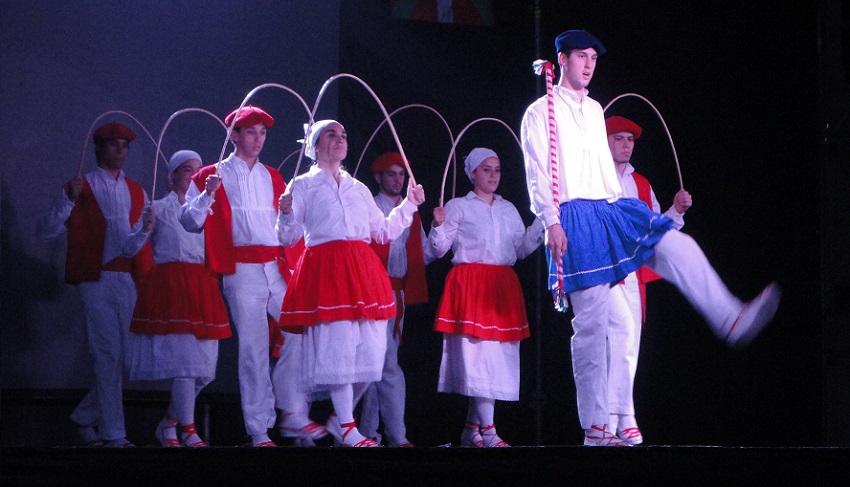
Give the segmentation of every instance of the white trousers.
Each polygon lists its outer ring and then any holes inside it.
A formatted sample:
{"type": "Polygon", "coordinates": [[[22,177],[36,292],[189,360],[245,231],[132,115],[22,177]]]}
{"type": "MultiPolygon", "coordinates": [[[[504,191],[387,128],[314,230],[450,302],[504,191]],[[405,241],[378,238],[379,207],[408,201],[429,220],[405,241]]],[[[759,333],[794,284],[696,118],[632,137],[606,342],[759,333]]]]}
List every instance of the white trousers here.
{"type": "Polygon", "coordinates": [[[299,390],[299,382],[301,375],[302,360],[301,356],[302,340],[302,335],[283,332],[284,342],[280,350],[280,356],[272,371],[272,381],[274,385],[275,407],[281,411],[282,415],[281,425],[294,428],[300,428],[310,422],[309,414],[310,400],[307,393],[299,390]]]}
{"type": "MultiPolygon", "coordinates": [[[[583,429],[608,423],[608,383],[607,340],[609,319],[610,285],[604,284],[573,292],[569,295],[575,315],[572,323],[574,333],[571,340],[572,361],[580,423],[583,429]]],[[[712,331],[719,337],[724,337],[743,308],[743,303],[731,294],[694,240],[689,236],[678,231],[668,231],[655,247],[656,254],[646,262],[648,266],[677,287],[683,295],[705,319],[712,331]]]]}
{"type": "Polygon", "coordinates": [[[263,264],[236,263],[236,273],[223,276],[223,292],[229,308],[238,339],[238,372],[243,418],[248,435],[266,434],[274,425],[276,416],[274,408],[275,401],[270,373],[270,349],[268,315],[278,320],[287,285],[281,276],[275,261],[263,264]]]}
{"type": "Polygon", "coordinates": [[[124,374],[129,370],[129,359],[126,352],[129,348],[129,328],[136,299],[136,288],[130,273],[103,271],[99,281],[81,283],[77,286],[81,297],[85,317],[89,352],[92,356],[95,384],[70,416],[71,420],[79,426],[97,427],[100,438],[106,440],[126,438],[122,392],[124,374]]]}
{"type": "MultiPolygon", "coordinates": [[[[400,338],[395,331],[395,318],[387,321],[386,332],[387,349],[383,367],[382,376],[380,381],[369,383],[362,399],[360,423],[358,429],[365,436],[376,439],[380,442],[381,436],[378,432],[379,420],[383,420],[385,433],[390,443],[397,444],[406,440],[406,429],[404,418],[406,395],[406,384],[404,374],[398,362],[398,353],[400,338]]],[[[403,301],[403,291],[395,294],[395,299],[403,301]]],[[[399,326],[399,334],[403,329],[404,319],[402,314],[399,326]]]]}
{"type": "Polygon", "coordinates": [[[638,282],[636,274],[632,273],[625,280],[624,284],[616,284],[610,288],[608,339],[609,351],[608,394],[609,414],[634,415],[633,386],[638,362],[642,324],[642,309],[638,282]]]}

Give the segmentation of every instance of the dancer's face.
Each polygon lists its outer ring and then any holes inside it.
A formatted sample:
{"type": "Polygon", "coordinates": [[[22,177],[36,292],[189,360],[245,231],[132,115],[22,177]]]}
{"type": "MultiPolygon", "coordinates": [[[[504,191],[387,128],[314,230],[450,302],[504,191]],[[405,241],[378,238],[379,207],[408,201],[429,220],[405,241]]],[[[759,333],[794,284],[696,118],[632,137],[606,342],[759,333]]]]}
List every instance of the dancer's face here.
{"type": "Polygon", "coordinates": [[[343,126],[337,123],[332,123],[325,127],[320,134],[316,146],[317,161],[324,162],[340,162],[346,157],[348,147],[347,134],[343,126]]]}
{"type": "Polygon", "coordinates": [[[579,91],[584,89],[589,85],[594,73],[597,60],[597,52],[593,47],[580,50],[573,50],[568,54],[560,52],[558,57],[563,79],[572,90],[579,91]]]}
{"type": "Polygon", "coordinates": [[[185,194],[192,182],[192,176],[200,170],[201,166],[201,161],[197,159],[190,159],[177,168],[171,175],[172,189],[176,192],[185,194]]]}
{"type": "Polygon", "coordinates": [[[501,173],[501,168],[499,159],[492,157],[488,157],[478,165],[476,169],[472,171],[471,175],[476,192],[480,192],[486,194],[493,194],[497,189],[500,181],[501,173]]]}
{"type": "Polygon", "coordinates": [[[125,139],[112,139],[104,142],[98,145],[97,152],[97,164],[104,169],[111,170],[120,170],[123,166],[131,143],[125,139]]]}
{"type": "Polygon", "coordinates": [[[400,196],[404,184],[405,176],[405,169],[400,165],[396,164],[384,171],[375,175],[376,180],[378,183],[380,191],[385,194],[392,197],[400,196]]]}
{"type": "Polygon", "coordinates": [[[259,155],[263,147],[266,137],[267,129],[265,125],[261,123],[247,127],[241,127],[239,131],[234,129],[231,133],[231,138],[236,149],[236,156],[244,160],[255,160],[259,155]]]}
{"type": "Polygon", "coordinates": [[[630,132],[618,132],[608,136],[608,144],[615,164],[619,165],[629,163],[634,147],[634,135],[630,132]]]}

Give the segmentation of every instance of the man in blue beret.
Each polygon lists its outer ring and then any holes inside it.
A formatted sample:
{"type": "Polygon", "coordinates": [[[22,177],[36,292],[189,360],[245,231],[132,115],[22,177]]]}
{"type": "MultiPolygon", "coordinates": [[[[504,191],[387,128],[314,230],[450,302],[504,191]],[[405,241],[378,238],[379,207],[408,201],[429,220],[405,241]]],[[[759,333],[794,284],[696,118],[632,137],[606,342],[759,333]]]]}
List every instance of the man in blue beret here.
{"type": "Polygon", "coordinates": [[[571,351],[580,423],[585,433],[584,446],[627,446],[609,426],[607,343],[610,287],[621,281],[645,264],[675,285],[703,317],[714,333],[731,347],[740,348],[748,345],[772,318],[778,306],[781,294],[777,284],[771,283],[749,303],[744,303],[729,292],[693,238],[673,229],[673,221],[668,217],[653,212],[641,200],[624,197],[608,145],[603,110],[600,104],[588,96],[587,88],[593,76],[599,56],[606,52],[602,43],[586,30],[569,30],[559,35],[555,42],[561,77],[552,91],[529,106],[522,120],[521,133],[529,192],[533,210],[546,226],[546,240],[550,264],[550,287],[568,295],[574,311],[571,351]],[[559,260],[563,266],[562,287],[551,280],[559,274],[554,270],[559,260]],[[549,111],[550,98],[554,110],[549,111]]]}

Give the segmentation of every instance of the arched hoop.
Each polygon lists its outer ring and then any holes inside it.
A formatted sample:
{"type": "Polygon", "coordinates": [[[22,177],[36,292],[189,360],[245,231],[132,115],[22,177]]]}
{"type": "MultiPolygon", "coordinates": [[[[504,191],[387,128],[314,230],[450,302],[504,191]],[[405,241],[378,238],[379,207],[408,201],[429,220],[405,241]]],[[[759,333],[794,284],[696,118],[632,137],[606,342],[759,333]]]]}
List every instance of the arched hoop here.
{"type": "Polygon", "coordinates": [[[88,144],[92,137],[97,122],[106,116],[113,114],[122,114],[133,120],[148,136],[155,145],[156,141],[144,125],[132,115],[125,111],[117,110],[110,110],[99,115],[95,118],[90,127],[85,140],[84,140],[80,164],[76,176],[78,177],[82,175],[83,168],[85,160],[85,152],[88,144]]]}
{"type": "MultiPolygon", "coordinates": [[[[256,87],[249,92],[244,99],[234,115],[234,119],[238,118],[239,115],[244,107],[254,94],[265,88],[274,87],[282,89],[292,94],[300,101],[306,112],[311,123],[312,121],[312,116],[308,106],[301,95],[287,86],[275,83],[265,83],[256,87]]],[[[220,155],[216,164],[216,170],[221,160],[223,160],[233,128],[233,123],[231,126],[227,127],[227,133],[220,155]]]]}
{"type": "Polygon", "coordinates": [[[467,130],[477,123],[485,121],[491,121],[499,123],[507,129],[514,138],[520,148],[521,148],[521,143],[515,132],[503,121],[496,118],[485,117],[474,120],[468,124],[461,130],[453,143],[449,156],[446,163],[442,180],[440,198],[440,207],[444,206],[445,187],[449,166],[455,154],[457,145],[467,130]]]}
{"type": "MultiPolygon", "coordinates": [[[[422,104],[409,104],[398,108],[389,114],[390,118],[402,111],[412,108],[423,108],[431,111],[442,121],[445,127],[448,132],[451,144],[454,144],[454,137],[448,124],[444,117],[435,108],[422,104]]],[[[356,175],[362,161],[371,143],[383,126],[388,122],[385,118],[375,129],[365,145],[363,149],[353,172],[352,175],[356,175]]]]}
{"type": "MultiPolygon", "coordinates": [[[[207,114],[216,120],[226,130],[227,128],[222,120],[218,116],[207,110],[199,108],[190,107],[179,110],[175,112],[169,117],[161,130],[159,137],[156,143],[156,154],[154,163],[153,180],[150,195],[150,200],[153,201],[156,187],[158,162],[159,160],[159,155],[162,154],[161,149],[162,140],[166,130],[172,121],[179,115],[190,112],[199,112],[207,114]]],[[[163,159],[167,164],[167,159],[163,154],[163,159]]]]}
{"type": "Polygon", "coordinates": [[[634,93],[626,93],[618,96],[613,99],[605,106],[603,111],[607,111],[610,106],[616,101],[625,97],[636,97],[647,103],[653,110],[659,118],[664,128],[671,146],[677,171],[680,189],[684,189],[682,174],[676,150],[672,137],[665,121],[658,109],[646,98],[641,95],[634,93]]]}
{"type": "MultiPolygon", "coordinates": [[[[410,179],[409,184],[416,185],[416,181],[409,164],[402,145],[400,141],[394,125],[384,105],[370,86],[361,79],[351,74],[345,73],[340,73],[329,78],[322,87],[316,100],[311,116],[311,123],[320,102],[328,86],[336,80],[345,77],[351,78],[359,82],[372,96],[377,103],[384,116],[385,120],[389,127],[403,160],[410,179]]],[[[296,166],[296,173],[297,175],[298,166],[296,166]]]]}

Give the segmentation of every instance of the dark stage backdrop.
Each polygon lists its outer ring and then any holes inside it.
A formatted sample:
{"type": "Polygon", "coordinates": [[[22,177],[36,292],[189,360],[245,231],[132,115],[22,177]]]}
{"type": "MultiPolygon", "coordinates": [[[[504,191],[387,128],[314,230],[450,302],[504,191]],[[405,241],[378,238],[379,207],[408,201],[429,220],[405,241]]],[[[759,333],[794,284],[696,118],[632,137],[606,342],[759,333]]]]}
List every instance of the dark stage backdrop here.
{"type": "MultiPolygon", "coordinates": [[[[770,280],[778,280],[786,293],[775,321],[747,351],[733,353],[720,343],[673,287],[664,282],[650,285],[648,314],[636,387],[637,418],[652,444],[817,445],[823,441],[824,386],[822,340],[820,206],[821,164],[817,80],[819,6],[800,0],[778,5],[773,2],[723,2],[707,5],[676,2],[539,2],[489,2],[485,25],[437,23],[394,16],[389,1],[358,2],[153,2],[121,4],[88,1],[70,8],[59,2],[2,3],[2,124],[7,150],[2,173],[2,388],[83,388],[90,379],[80,307],[74,289],[61,283],[64,245],[37,241],[34,220],[78,166],[85,133],[96,116],[110,109],[127,110],[157,135],[170,113],[185,107],[201,107],[223,115],[240,103],[245,94],[260,83],[277,82],[299,91],[311,107],[323,82],[338,71],[354,74],[369,84],[390,112],[408,104],[425,104],[442,114],[455,137],[471,121],[488,116],[505,122],[517,135],[524,108],[542,94],[542,81],[532,73],[531,63],[539,57],[555,61],[553,38],[564,29],[586,28],[602,40],[610,52],[601,57],[589,91],[603,106],[622,93],[635,92],[649,99],[663,115],[676,145],[685,187],[695,196],[684,231],[695,237],[732,291],[748,300],[770,280]]],[[[501,435],[512,444],[575,444],[581,441],[570,362],[570,315],[555,314],[542,284],[540,251],[515,266],[525,290],[533,334],[522,346],[522,392],[518,403],[498,403],[496,415],[501,435]]],[[[408,377],[408,426],[414,443],[456,442],[467,410],[464,398],[435,393],[442,338],[430,329],[449,263],[449,256],[429,266],[430,303],[409,308],[400,359],[408,377]]],[[[421,210],[427,225],[437,201],[451,141],[441,119],[419,106],[393,116],[400,139],[429,198],[421,210]]],[[[631,117],[645,128],[633,162],[652,181],[664,208],[678,187],[671,147],[657,115],[644,103],[632,98],[616,102],[608,113],[631,117]]],[[[349,169],[353,171],[382,115],[372,96],[354,80],[341,78],[329,90],[316,118],[336,118],[346,126],[350,138],[349,169]]],[[[487,120],[472,126],[458,145],[459,156],[478,146],[490,146],[502,156],[503,174],[500,192],[531,222],[520,150],[508,128],[487,120]]],[[[275,166],[293,150],[306,114],[292,96],[271,87],[253,99],[278,118],[263,154],[275,166]]],[[[198,114],[175,120],[163,146],[167,154],[184,147],[199,148],[207,163],[217,159],[225,133],[215,122],[198,114]]],[[[154,147],[141,132],[127,165],[128,174],[150,187],[154,147]]],[[[218,378],[208,390],[236,393],[235,342],[222,341],[218,378]]],[[[367,166],[378,153],[395,148],[385,126],[365,153],[358,177],[374,187],[367,166]]],[[[461,169],[457,178],[457,196],[471,189],[461,169]]],[[[282,171],[287,180],[294,170],[290,162],[282,171]]],[[[454,195],[450,172],[446,200],[454,195]]],[[[89,146],[86,167],[94,165],[89,146]]]]}

